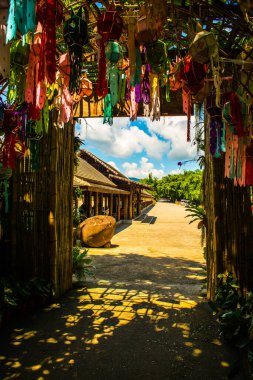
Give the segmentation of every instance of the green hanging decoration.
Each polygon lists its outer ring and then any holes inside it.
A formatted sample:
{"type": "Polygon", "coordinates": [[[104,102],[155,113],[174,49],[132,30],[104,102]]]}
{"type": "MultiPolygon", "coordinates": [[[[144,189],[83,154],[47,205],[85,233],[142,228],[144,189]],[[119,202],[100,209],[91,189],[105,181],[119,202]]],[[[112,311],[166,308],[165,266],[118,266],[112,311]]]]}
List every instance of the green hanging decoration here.
{"type": "Polygon", "coordinates": [[[8,91],[7,98],[9,103],[11,104],[15,102],[19,104],[24,102],[25,91],[26,83],[26,79],[25,68],[28,63],[30,50],[30,45],[26,43],[23,45],[21,40],[13,42],[10,48],[10,58],[11,70],[10,74],[8,91]]]}
{"type": "Polygon", "coordinates": [[[126,83],[126,74],[125,70],[119,70],[119,76],[118,74],[119,80],[118,97],[118,101],[125,101],[126,83]]]}
{"type": "Polygon", "coordinates": [[[114,124],[113,123],[112,111],[111,94],[109,93],[105,96],[104,101],[104,105],[103,114],[104,112],[103,122],[104,124],[107,123],[110,125],[114,124]]]}
{"type": "Polygon", "coordinates": [[[111,102],[113,108],[117,103],[118,101],[118,95],[119,82],[118,77],[119,77],[118,73],[118,69],[116,64],[112,63],[109,66],[109,86],[110,88],[111,102]]]}
{"type": "Polygon", "coordinates": [[[160,40],[159,40],[154,43],[147,46],[147,55],[148,61],[151,67],[151,72],[155,74],[166,74],[169,67],[167,53],[167,48],[166,43],[160,40]]]}

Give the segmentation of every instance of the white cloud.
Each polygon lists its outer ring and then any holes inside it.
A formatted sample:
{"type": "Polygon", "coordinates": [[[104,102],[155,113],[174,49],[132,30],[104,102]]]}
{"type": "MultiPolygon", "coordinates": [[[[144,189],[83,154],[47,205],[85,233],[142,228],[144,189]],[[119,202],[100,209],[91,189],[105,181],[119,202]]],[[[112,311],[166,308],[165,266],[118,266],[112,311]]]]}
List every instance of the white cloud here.
{"type": "MultiPolygon", "coordinates": [[[[154,132],[159,136],[166,140],[171,140],[171,149],[168,153],[168,158],[172,160],[178,159],[182,160],[194,158],[196,155],[196,148],[197,147],[186,141],[187,131],[187,118],[184,116],[180,116],[176,117],[162,117],[159,122],[153,122],[147,119],[147,124],[149,131],[154,132]]],[[[192,116],[191,123],[191,132],[192,138],[194,135],[194,129],[193,127],[196,119],[192,116]]]]}
{"type": "Polygon", "coordinates": [[[154,168],[154,164],[150,162],[149,161],[147,157],[142,157],[139,163],[140,164],[126,162],[121,165],[125,169],[124,174],[128,177],[132,177],[141,179],[146,178],[147,178],[150,173],[152,173],[153,177],[161,178],[166,175],[163,169],[158,169],[154,168]]]}
{"type": "Polygon", "coordinates": [[[170,147],[170,143],[162,140],[156,135],[155,131],[150,131],[149,134],[135,126],[130,126],[128,118],[117,118],[112,126],[103,123],[102,118],[98,118],[92,119],[79,119],[80,127],[80,138],[90,142],[105,153],[115,157],[128,157],[135,153],[140,153],[145,152],[150,157],[160,160],[164,154],[168,152],[170,147]]]}
{"type": "Polygon", "coordinates": [[[119,169],[114,161],[108,161],[108,164],[115,168],[115,169],[119,170],[119,169]]]}

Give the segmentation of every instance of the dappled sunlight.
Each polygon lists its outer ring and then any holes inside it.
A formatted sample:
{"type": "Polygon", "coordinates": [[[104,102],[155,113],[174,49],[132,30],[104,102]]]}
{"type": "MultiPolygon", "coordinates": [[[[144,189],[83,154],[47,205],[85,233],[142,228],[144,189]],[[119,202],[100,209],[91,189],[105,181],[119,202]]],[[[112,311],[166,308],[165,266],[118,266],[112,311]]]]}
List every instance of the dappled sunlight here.
{"type": "MultiPolygon", "coordinates": [[[[165,352],[167,349],[167,355],[173,355],[173,361],[183,363],[186,357],[191,357],[193,361],[200,358],[205,359],[206,355],[204,344],[193,336],[193,328],[188,319],[189,313],[196,312],[199,306],[196,301],[178,291],[171,289],[157,292],[148,288],[121,287],[108,281],[98,281],[96,285],[91,285],[87,288],[80,288],[70,293],[68,299],[62,305],[58,303],[45,308],[40,318],[44,319],[45,323],[50,320],[54,323],[39,329],[14,328],[9,341],[8,355],[4,354],[5,349],[0,351],[0,364],[4,368],[4,380],[18,378],[23,379],[27,378],[36,379],[51,379],[63,377],[67,379],[69,371],[79,370],[81,354],[85,364],[103,353],[111,350],[122,344],[129,334],[137,328],[139,338],[135,334],[135,338],[142,339],[143,351],[148,355],[157,355],[156,342],[166,337],[165,352]],[[31,347],[39,353],[39,360],[34,357],[31,347]],[[64,306],[67,301],[68,309],[64,306]]],[[[228,361],[223,357],[218,365],[225,370],[229,365],[228,361]]],[[[221,342],[217,339],[212,340],[213,347],[219,348],[221,342]]]]}

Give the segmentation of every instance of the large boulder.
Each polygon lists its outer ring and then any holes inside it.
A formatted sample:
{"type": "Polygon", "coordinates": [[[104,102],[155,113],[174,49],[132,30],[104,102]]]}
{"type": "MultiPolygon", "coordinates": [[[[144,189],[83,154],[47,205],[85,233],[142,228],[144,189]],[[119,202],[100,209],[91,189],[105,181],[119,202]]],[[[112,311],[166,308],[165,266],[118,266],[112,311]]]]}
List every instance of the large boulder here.
{"type": "Polygon", "coordinates": [[[82,222],[79,226],[80,236],[84,244],[90,247],[96,248],[106,246],[110,246],[110,241],[115,233],[116,219],[110,216],[101,215],[91,217],[82,222]]]}

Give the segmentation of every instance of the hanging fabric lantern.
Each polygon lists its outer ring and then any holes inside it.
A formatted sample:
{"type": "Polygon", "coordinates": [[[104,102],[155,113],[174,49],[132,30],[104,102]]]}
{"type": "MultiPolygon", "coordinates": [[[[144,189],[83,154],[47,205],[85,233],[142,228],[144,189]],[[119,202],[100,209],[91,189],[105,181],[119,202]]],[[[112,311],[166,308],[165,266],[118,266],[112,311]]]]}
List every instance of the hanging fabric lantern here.
{"type": "Polygon", "coordinates": [[[150,45],[147,45],[147,58],[151,68],[151,72],[156,74],[165,73],[166,73],[167,69],[167,47],[166,45],[163,41],[159,40],[154,43],[150,45]]]}
{"type": "Polygon", "coordinates": [[[226,151],[225,128],[225,124],[222,119],[222,112],[221,108],[217,107],[215,100],[216,96],[215,92],[211,92],[207,97],[206,104],[206,111],[209,116],[209,120],[210,142],[210,153],[215,157],[220,157],[221,153],[226,151]]]}
{"type": "Polygon", "coordinates": [[[189,52],[193,59],[193,60],[202,64],[207,63],[210,61],[210,57],[215,56],[218,54],[218,44],[213,33],[205,31],[200,31],[202,32],[197,33],[189,48],[189,52]]]}
{"type": "Polygon", "coordinates": [[[120,37],[122,33],[123,25],[123,21],[121,17],[112,3],[104,13],[102,13],[98,19],[97,24],[97,29],[98,33],[102,36],[103,40],[103,41],[114,40],[119,40],[120,37]]]}
{"type": "Polygon", "coordinates": [[[190,45],[189,51],[194,61],[203,64],[207,63],[211,60],[211,65],[214,82],[214,86],[216,90],[216,103],[219,108],[220,106],[220,98],[221,94],[220,92],[221,82],[220,73],[219,52],[219,48],[218,43],[213,33],[203,30],[197,33],[193,41],[190,45]]]}
{"type": "Polygon", "coordinates": [[[42,34],[40,54],[39,65],[39,77],[38,79],[40,83],[43,88],[43,82],[54,83],[56,74],[56,27],[62,23],[63,17],[63,9],[60,1],[56,0],[40,0],[37,4],[36,11],[37,21],[41,23],[42,27],[42,34]]]}
{"type": "Polygon", "coordinates": [[[118,42],[114,41],[108,41],[107,46],[106,44],[105,52],[107,60],[114,63],[117,63],[120,59],[122,55],[121,48],[118,42]]]}
{"type": "Polygon", "coordinates": [[[46,90],[45,86],[41,86],[38,80],[39,76],[39,64],[40,54],[42,35],[42,26],[40,22],[39,22],[35,33],[33,43],[30,50],[28,69],[27,68],[26,79],[25,100],[29,105],[29,119],[35,120],[40,118],[40,109],[42,109],[45,103],[46,99],[46,90]]]}
{"type": "Polygon", "coordinates": [[[88,31],[87,22],[82,19],[82,12],[81,7],[76,14],[71,13],[71,18],[65,21],[63,31],[64,39],[67,44],[69,49],[70,63],[71,67],[70,76],[70,92],[73,93],[79,91],[80,87],[80,81],[82,65],[82,61],[83,47],[88,41],[88,31]]]}
{"type": "Polygon", "coordinates": [[[183,64],[180,68],[179,75],[179,79],[182,81],[185,91],[194,94],[198,93],[199,90],[203,87],[204,83],[203,81],[205,77],[207,71],[206,66],[200,63],[193,61],[192,57],[190,55],[186,55],[188,56],[184,57],[183,64]]]}
{"type": "Polygon", "coordinates": [[[98,67],[99,65],[98,79],[96,87],[96,93],[98,96],[105,97],[108,93],[108,87],[106,77],[106,63],[105,46],[105,42],[109,40],[118,40],[121,36],[123,25],[123,21],[122,19],[116,10],[113,4],[109,6],[108,10],[101,14],[97,22],[97,30],[101,37],[99,44],[99,62],[98,67]]]}
{"type": "Polygon", "coordinates": [[[192,106],[191,95],[195,95],[200,91],[204,84],[204,80],[206,73],[206,66],[197,62],[193,61],[192,56],[188,55],[184,57],[182,65],[181,64],[178,76],[179,80],[181,80],[183,89],[182,95],[183,97],[183,109],[187,116],[187,141],[190,141],[190,119],[192,111],[192,106]]]}

